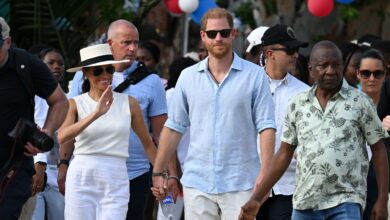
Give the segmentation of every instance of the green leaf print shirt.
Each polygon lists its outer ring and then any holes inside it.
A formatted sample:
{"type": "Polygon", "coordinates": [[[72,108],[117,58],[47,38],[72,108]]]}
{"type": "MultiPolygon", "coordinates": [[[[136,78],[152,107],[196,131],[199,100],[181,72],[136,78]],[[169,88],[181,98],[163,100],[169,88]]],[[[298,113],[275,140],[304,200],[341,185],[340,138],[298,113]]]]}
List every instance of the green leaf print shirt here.
{"type": "Polygon", "coordinates": [[[346,202],[359,203],[364,209],[366,196],[366,181],[369,165],[366,147],[366,142],[370,145],[374,144],[387,135],[377,114],[375,106],[369,97],[352,87],[351,88],[344,79],[341,89],[328,102],[324,112],[315,96],[316,86],[306,92],[297,95],[290,103],[283,129],[282,141],[292,145],[299,146],[296,150],[297,157],[296,176],[296,185],[293,197],[293,209],[303,210],[310,209],[320,210],[330,208],[346,202]]]}

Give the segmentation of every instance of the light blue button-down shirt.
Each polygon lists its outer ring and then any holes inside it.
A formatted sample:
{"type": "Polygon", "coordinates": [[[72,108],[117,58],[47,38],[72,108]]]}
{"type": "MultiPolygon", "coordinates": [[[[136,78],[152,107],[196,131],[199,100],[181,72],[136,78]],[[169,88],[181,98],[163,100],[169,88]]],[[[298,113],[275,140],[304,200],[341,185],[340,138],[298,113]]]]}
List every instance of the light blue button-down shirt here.
{"type": "MultiPolygon", "coordinates": [[[[135,98],[138,102],[143,113],[144,121],[148,128],[151,126],[150,117],[161,115],[167,113],[167,108],[165,91],[162,84],[159,76],[155,74],[151,74],[135,85],[131,85],[126,89],[122,92],[131,96],[135,98]]],[[[141,142],[133,130],[131,130],[129,148],[129,157],[126,162],[129,178],[130,180],[135,178],[149,171],[150,166],[149,161],[145,153],[143,146],[141,142]]],[[[136,68],[137,62],[135,62],[123,73],[125,79],[136,68]]]]}
{"type": "Polygon", "coordinates": [[[243,59],[234,54],[234,58],[228,74],[220,85],[216,84],[208,69],[208,58],[184,70],[177,83],[169,108],[168,119],[165,126],[183,134],[186,127],[191,125],[190,134],[190,143],[187,156],[184,165],[184,173],[181,181],[184,186],[195,188],[206,193],[212,194],[247,190],[252,189],[259,171],[259,159],[256,141],[258,133],[267,128],[275,128],[274,115],[274,106],[269,87],[268,80],[262,68],[243,59]]]}

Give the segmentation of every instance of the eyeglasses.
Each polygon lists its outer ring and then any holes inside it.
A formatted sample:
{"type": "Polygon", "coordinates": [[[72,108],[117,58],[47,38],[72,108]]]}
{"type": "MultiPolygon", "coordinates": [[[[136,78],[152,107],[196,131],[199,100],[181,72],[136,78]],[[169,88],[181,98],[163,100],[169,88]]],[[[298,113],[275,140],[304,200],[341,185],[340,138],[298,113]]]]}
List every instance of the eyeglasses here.
{"type": "Polygon", "coordinates": [[[220,33],[221,37],[225,38],[229,37],[232,30],[233,29],[224,29],[220,30],[209,30],[205,31],[206,34],[208,38],[213,39],[215,39],[218,33],[220,33]]]}
{"type": "Polygon", "coordinates": [[[105,70],[106,73],[113,74],[115,72],[115,68],[111,65],[109,66],[105,67],[107,68],[99,67],[93,67],[92,71],[94,76],[98,76],[102,74],[105,70]]]}
{"type": "Polygon", "coordinates": [[[288,55],[294,55],[294,54],[299,52],[299,48],[271,48],[271,50],[276,51],[283,51],[288,55]]]}
{"type": "Polygon", "coordinates": [[[359,70],[359,72],[363,78],[367,79],[371,77],[372,74],[376,79],[380,79],[385,75],[384,70],[377,70],[373,71],[367,70],[359,70]]]}

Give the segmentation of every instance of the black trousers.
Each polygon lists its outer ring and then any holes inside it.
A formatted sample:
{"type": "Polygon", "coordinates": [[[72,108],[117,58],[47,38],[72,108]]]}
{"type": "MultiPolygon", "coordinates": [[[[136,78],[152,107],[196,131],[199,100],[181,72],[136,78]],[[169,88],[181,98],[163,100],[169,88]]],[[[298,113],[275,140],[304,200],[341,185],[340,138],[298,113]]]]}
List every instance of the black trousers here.
{"type": "MultiPolygon", "coordinates": [[[[20,214],[22,208],[24,204],[32,194],[32,177],[34,173],[32,158],[25,158],[21,166],[17,172],[15,176],[8,185],[6,189],[3,197],[0,201],[0,219],[5,220],[17,220],[20,214]]],[[[3,180],[4,174],[0,177],[1,180],[3,180]]]]}
{"type": "Polygon", "coordinates": [[[257,215],[256,219],[259,220],[291,220],[292,212],[293,208],[292,203],[292,194],[291,196],[279,195],[274,195],[273,193],[273,196],[267,199],[261,207],[257,215]]]}
{"type": "Polygon", "coordinates": [[[367,192],[366,205],[363,214],[363,219],[365,220],[369,220],[374,205],[377,199],[378,195],[378,191],[376,177],[374,168],[372,160],[371,160],[368,174],[367,179],[367,192]]]}
{"type": "Polygon", "coordinates": [[[148,172],[132,180],[130,180],[130,200],[128,206],[128,210],[126,220],[144,220],[144,214],[149,195],[151,184],[151,176],[150,172],[148,172]]]}

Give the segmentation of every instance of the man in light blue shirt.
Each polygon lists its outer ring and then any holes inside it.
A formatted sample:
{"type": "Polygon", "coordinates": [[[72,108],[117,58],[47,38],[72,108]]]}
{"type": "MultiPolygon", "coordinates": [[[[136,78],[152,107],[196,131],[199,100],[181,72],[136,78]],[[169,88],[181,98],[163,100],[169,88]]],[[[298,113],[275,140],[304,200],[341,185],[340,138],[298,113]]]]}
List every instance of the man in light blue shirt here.
{"type": "Polygon", "coordinates": [[[243,201],[249,198],[256,182],[260,180],[267,170],[274,151],[275,132],[274,107],[266,75],[260,67],[237,56],[232,50],[232,43],[237,32],[233,28],[233,17],[224,9],[218,8],[209,10],[202,19],[201,36],[209,53],[209,57],[183,71],[177,83],[169,108],[169,116],[161,135],[159,148],[153,172],[153,193],[161,200],[166,194],[163,177],[163,171],[167,168],[169,160],[174,153],[178,143],[185,128],[191,125],[189,150],[184,165],[184,172],[181,181],[184,193],[185,219],[237,219],[243,201]],[[260,137],[262,156],[262,166],[260,170],[256,139],[260,132],[260,137]]]}

